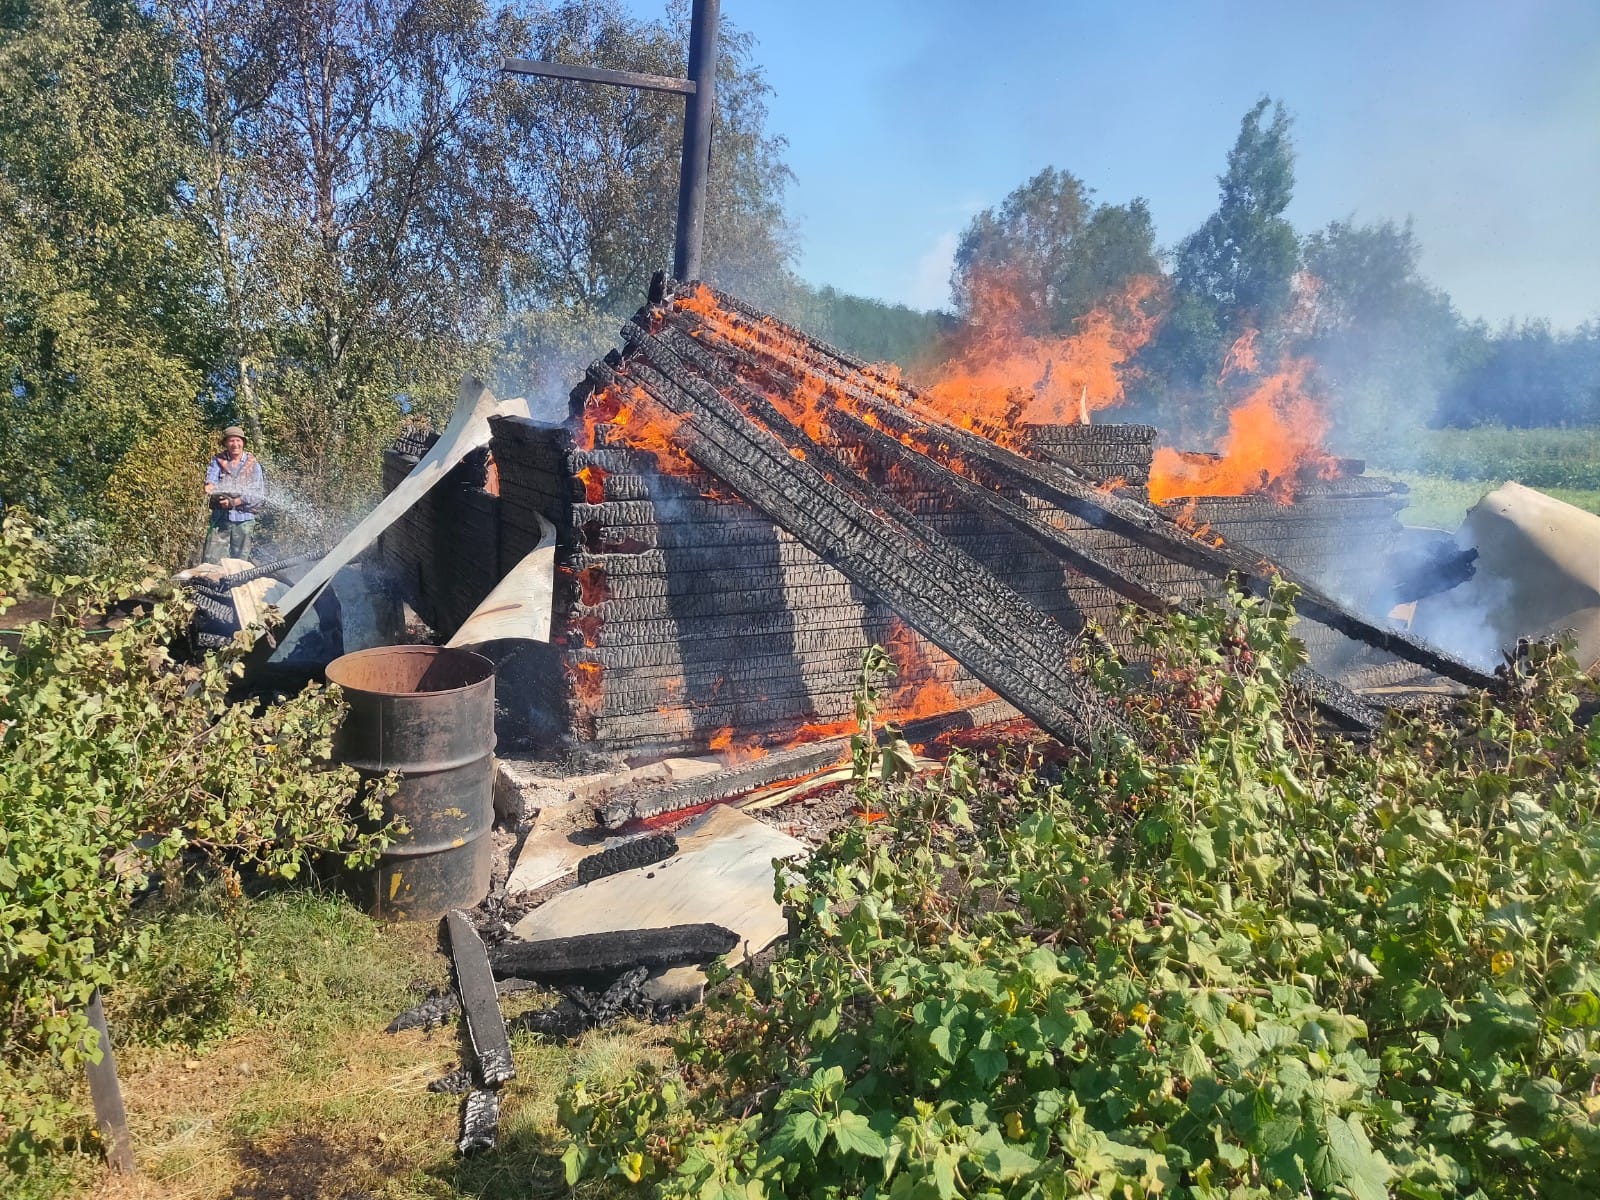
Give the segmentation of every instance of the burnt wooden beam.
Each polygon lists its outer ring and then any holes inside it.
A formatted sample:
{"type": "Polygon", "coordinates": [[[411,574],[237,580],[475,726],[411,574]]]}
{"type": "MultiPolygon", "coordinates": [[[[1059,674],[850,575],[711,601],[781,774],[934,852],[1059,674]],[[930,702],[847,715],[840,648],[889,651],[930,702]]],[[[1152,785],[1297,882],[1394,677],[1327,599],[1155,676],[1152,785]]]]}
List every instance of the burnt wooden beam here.
{"type": "Polygon", "coordinates": [[[1101,489],[1064,465],[1030,459],[982,437],[947,425],[929,428],[921,418],[876,398],[866,401],[878,417],[916,435],[931,456],[938,459],[954,455],[978,459],[999,474],[1050,499],[1089,523],[1114,531],[1133,542],[1219,578],[1231,578],[1255,595],[1269,595],[1276,576],[1300,589],[1296,607],[1301,614],[1361,642],[1476,688],[1492,687],[1494,676],[1410,635],[1384,627],[1349,610],[1306,579],[1248,547],[1236,544],[1208,545],[1178,527],[1171,516],[1153,505],[1101,489]]]}
{"type": "Polygon", "coordinates": [[[555,980],[614,973],[638,967],[666,967],[708,961],[733,949],[738,943],[738,935],[716,924],[702,923],[659,928],[612,931],[527,942],[513,939],[502,943],[494,949],[490,961],[495,973],[539,980],[555,980]]]}
{"type": "Polygon", "coordinates": [[[839,760],[843,748],[834,742],[784,750],[698,778],[676,781],[651,782],[627,789],[619,794],[604,797],[596,808],[597,823],[604,829],[618,829],[633,821],[727,799],[769,784],[819,770],[839,760]]]}
{"type": "Polygon", "coordinates": [[[464,912],[452,909],[446,917],[457,984],[468,1034],[475,1055],[478,1081],[486,1087],[495,1088],[515,1077],[515,1068],[493,974],[484,944],[464,912]]]}
{"type": "MultiPolygon", "coordinates": [[[[691,398],[704,401],[762,452],[769,471],[823,506],[834,504],[855,527],[903,547],[897,567],[923,574],[919,585],[934,590],[915,596],[947,595],[953,614],[974,606],[998,623],[1002,662],[1021,650],[1034,650],[1036,662],[1051,672],[1073,708],[1083,707],[1090,718],[1102,715],[1092,689],[1072,672],[1065,631],[979,563],[894,501],[893,496],[866,484],[855,467],[841,462],[777,408],[762,390],[748,387],[697,340],[666,325],[655,339],[630,334],[652,362],[688,382],[691,398]],[[662,347],[673,359],[661,362],[653,347],[662,347]]],[[[937,646],[940,638],[921,628],[906,608],[906,598],[877,593],[937,646]]],[[[771,481],[765,473],[749,480],[759,487],[771,481]]],[[[810,548],[829,559],[829,546],[810,548]]],[[[802,530],[786,525],[803,542],[802,530]]]]}
{"type": "Polygon", "coordinates": [[[1288,681],[1291,689],[1316,708],[1319,714],[1347,733],[1374,734],[1383,724],[1386,708],[1373,703],[1339,682],[1309,667],[1301,667],[1293,673],[1288,681]]]}
{"type": "MultiPolygon", "coordinates": [[[[826,424],[848,440],[853,439],[890,462],[919,475],[1014,526],[1038,544],[1125,599],[1153,612],[1192,611],[1193,606],[1161,593],[1132,569],[1112,564],[1085,545],[1086,535],[1058,529],[1035,513],[967,477],[947,462],[940,462],[835,405],[821,413],[826,424]]],[[[1382,723],[1382,711],[1321,673],[1303,667],[1291,682],[1293,689],[1337,726],[1351,732],[1371,733],[1382,723]]],[[[775,357],[801,370],[808,369],[803,361],[769,349],[765,359],[726,339],[715,326],[693,315],[697,345],[713,344],[717,355],[736,363],[763,387],[792,391],[797,381],[772,369],[769,361],[775,357]]],[[[830,383],[847,391],[860,404],[871,405],[877,398],[857,391],[854,381],[834,377],[830,383]]],[[[772,322],[799,344],[809,344],[803,335],[772,322]]],[[[713,359],[702,367],[716,371],[713,359]]],[[[986,448],[995,446],[986,439],[978,439],[986,448]]],[[[908,419],[902,430],[916,428],[908,419]]]]}
{"type": "Polygon", "coordinates": [[[578,862],[576,875],[579,886],[623,871],[651,865],[663,861],[676,853],[678,846],[676,839],[671,833],[662,833],[639,838],[585,857],[578,862]]]}
{"type": "Polygon", "coordinates": [[[676,438],[691,459],[735,488],[741,495],[857,583],[886,601],[913,627],[1054,736],[1078,742],[1099,728],[1130,738],[1133,734],[1071,669],[1070,638],[1049,616],[1030,605],[980,564],[864,482],[781,415],[763,395],[744,387],[688,336],[667,328],[658,339],[638,326],[624,329],[629,356],[617,368],[667,409],[684,417],[676,438]],[[739,404],[723,393],[739,389],[739,404]]]}
{"type": "Polygon", "coordinates": [[[682,95],[694,95],[698,89],[695,80],[636,72],[557,63],[547,61],[518,58],[507,58],[502,61],[501,70],[511,74],[605,84],[682,95]]]}
{"type": "Polygon", "coordinates": [[[1152,612],[1170,612],[1173,602],[1126,568],[1118,568],[1086,549],[1069,533],[1050,524],[1039,515],[919,453],[849,413],[834,408],[824,417],[832,427],[870,447],[875,453],[898,466],[928,478],[981,510],[998,517],[1080,572],[1116,592],[1119,596],[1152,612]]]}
{"type": "Polygon", "coordinates": [[[94,1032],[99,1050],[99,1060],[87,1062],[87,1073],[93,1105],[108,1164],[118,1174],[133,1176],[136,1170],[130,1132],[100,991],[97,987],[92,994],[87,1007],[88,1023],[94,1032]]]}
{"type": "MultiPolygon", "coordinates": [[[[856,417],[836,409],[825,415],[829,424],[847,436],[852,436],[895,465],[940,481],[954,493],[1013,525],[1046,549],[1132,603],[1153,613],[1195,612],[1195,605],[1162,595],[1130,569],[1113,565],[1079,546],[1074,535],[1047,523],[1038,515],[918,453],[856,417]]],[[[1372,733],[1382,722],[1384,711],[1313,668],[1302,667],[1291,676],[1290,687],[1325,717],[1348,732],[1372,733]]]]}

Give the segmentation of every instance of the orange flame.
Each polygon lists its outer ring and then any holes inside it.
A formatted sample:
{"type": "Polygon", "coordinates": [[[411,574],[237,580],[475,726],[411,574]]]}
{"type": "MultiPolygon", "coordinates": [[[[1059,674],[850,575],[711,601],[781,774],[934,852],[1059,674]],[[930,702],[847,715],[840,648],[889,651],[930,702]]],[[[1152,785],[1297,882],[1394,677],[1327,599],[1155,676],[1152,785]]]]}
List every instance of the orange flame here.
{"type": "Polygon", "coordinates": [[[589,705],[597,703],[602,695],[604,668],[601,664],[592,662],[579,662],[571,665],[572,683],[572,693],[574,698],[589,705]]]}
{"type": "Polygon", "coordinates": [[[722,757],[725,763],[732,764],[747,761],[765,756],[767,752],[752,735],[736,739],[732,726],[725,726],[713,733],[708,741],[708,748],[722,757]]]}
{"type": "Polygon", "coordinates": [[[896,682],[888,707],[890,719],[903,722],[945,713],[961,708],[963,703],[947,685],[934,674],[935,664],[926,653],[913,631],[897,616],[891,621],[886,648],[897,669],[896,682]]]}
{"type": "MultiPolygon", "coordinates": [[[[1307,478],[1330,478],[1337,474],[1337,462],[1321,448],[1329,423],[1320,405],[1307,394],[1310,360],[1296,359],[1286,362],[1280,371],[1259,382],[1228,414],[1228,429],[1219,441],[1217,454],[1183,453],[1169,447],[1157,448],[1152,465],[1148,492],[1152,500],[1162,504],[1181,497],[1265,494],[1282,503],[1292,502],[1298,485],[1307,478]]],[[[1253,339],[1241,349],[1242,337],[1229,358],[1254,354],[1253,339]]]]}
{"type": "Polygon", "coordinates": [[[609,473],[597,465],[588,465],[576,472],[576,477],[584,485],[585,501],[592,505],[603,503],[605,498],[605,481],[609,473]]]}
{"type": "Polygon", "coordinates": [[[611,595],[606,570],[600,566],[587,566],[577,573],[577,581],[582,605],[591,607],[600,604],[611,595]]]}
{"type": "MultiPolygon", "coordinates": [[[[685,418],[662,407],[643,388],[635,386],[625,395],[616,383],[597,390],[590,397],[584,407],[580,445],[591,450],[598,443],[600,426],[607,427],[606,440],[620,440],[630,447],[651,455],[661,471],[671,474],[691,474],[697,470],[679,442],[678,432],[685,418]]],[[[593,479],[580,470],[579,478],[584,482],[587,496],[595,495],[593,479]]],[[[597,475],[602,499],[604,472],[597,475]]]]}
{"type": "Polygon", "coordinates": [[[1090,413],[1118,404],[1125,398],[1126,362],[1149,340],[1159,320],[1156,303],[1161,288],[1154,276],[1135,277],[1122,293],[1079,318],[1075,333],[1059,336],[1038,331],[1044,318],[1023,301],[1013,278],[998,274],[980,279],[973,288],[973,320],[964,346],[938,370],[926,396],[949,420],[1002,441],[1015,441],[1015,423],[1054,424],[1086,422],[1090,413]]]}

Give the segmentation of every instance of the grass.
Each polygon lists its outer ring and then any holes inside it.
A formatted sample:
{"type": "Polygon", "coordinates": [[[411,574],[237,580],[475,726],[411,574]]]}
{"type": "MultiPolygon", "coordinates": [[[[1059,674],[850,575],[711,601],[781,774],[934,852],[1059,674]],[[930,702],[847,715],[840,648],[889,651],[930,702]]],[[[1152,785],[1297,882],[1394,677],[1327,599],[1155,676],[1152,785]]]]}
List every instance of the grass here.
{"type": "Polygon", "coordinates": [[[448,970],[432,925],[380,926],[340,898],[295,891],[249,902],[248,966],[235,999],[216,982],[218,951],[238,943],[239,931],[216,905],[202,903],[162,916],[162,939],[154,958],[107,999],[140,1176],[131,1182],[110,1177],[90,1154],[59,1160],[6,1194],[40,1200],[87,1193],[106,1200],[208,1200],[215,1197],[367,1197],[388,1200],[487,1200],[566,1195],[554,1101],[570,1074],[600,1082],[619,1078],[645,1061],[669,1058],[662,1029],[623,1026],[593,1033],[569,1047],[518,1034],[512,1042],[519,1077],[502,1090],[501,1148],[462,1162],[456,1157],[460,1099],[426,1092],[426,1083],[458,1066],[463,1048],[456,1021],[436,1031],[383,1032],[391,1017],[418,999],[409,984],[443,983],[448,970]],[[172,990],[212,1010],[181,1015],[172,990]]]}
{"type": "Polygon", "coordinates": [[[1486,426],[1469,429],[1423,430],[1362,451],[1371,472],[1406,483],[1411,488],[1411,504],[1398,515],[1405,524],[1455,529],[1471,506],[1500,484],[1513,480],[1591,512],[1600,513],[1600,429],[1520,429],[1486,426]]]}
{"type": "MultiPolygon", "coordinates": [[[[1409,504],[1398,515],[1403,524],[1454,530],[1460,523],[1466,512],[1504,480],[1462,480],[1372,467],[1375,473],[1405,483],[1410,489],[1409,504]]],[[[1542,488],[1547,494],[1590,512],[1600,514],[1600,489],[1542,488]]]]}
{"type": "Polygon", "coordinates": [[[1372,448],[1366,455],[1374,466],[1463,481],[1512,479],[1540,490],[1564,489],[1600,490],[1600,428],[1542,428],[1520,429],[1496,426],[1483,426],[1466,429],[1428,429],[1372,448]]]}

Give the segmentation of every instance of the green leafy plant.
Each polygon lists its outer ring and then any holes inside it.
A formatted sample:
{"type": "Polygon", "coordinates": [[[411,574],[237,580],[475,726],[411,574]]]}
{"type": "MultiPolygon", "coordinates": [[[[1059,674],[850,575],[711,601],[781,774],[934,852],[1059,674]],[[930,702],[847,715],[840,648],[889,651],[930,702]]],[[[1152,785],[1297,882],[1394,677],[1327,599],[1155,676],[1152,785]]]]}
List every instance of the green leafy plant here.
{"type": "Polygon", "coordinates": [[[681,1040],[678,1070],[564,1098],[569,1180],[607,1175],[670,1196],[1072,1196],[1583,1197],[1600,1173],[1600,722],[1577,723],[1581,680],[1564,654],[1538,647],[1514,663],[1499,694],[1475,696],[1453,712],[1395,717],[1370,749],[1320,735],[1291,701],[1286,679],[1302,659],[1287,588],[1266,601],[1243,598],[1142,627],[1150,683],[1096,650],[1082,664],[1150,736],[1143,746],[1107,747],[1048,777],[1009,761],[953,757],[938,778],[881,785],[873,801],[888,819],[846,828],[780,885],[794,930],[786,951],[757,979],[734,978],[681,1040]]]}
{"type": "Polygon", "coordinates": [[[110,986],[149,950],[155,927],[128,920],[135,897],[155,880],[178,890],[188,867],[205,864],[240,922],[228,956],[216,968],[226,974],[247,968],[240,888],[246,874],[293,879],[316,854],[340,854],[353,864],[372,860],[389,835],[380,827],[384,786],[362,790],[355,772],[328,762],[332,734],[343,713],[334,690],[317,688],[264,707],[229,702],[246,642],[189,666],[175,661],[168,649],[181,635],[189,613],[182,599],[155,581],[109,582],[37,574],[45,550],[21,516],[9,515],[0,542],[0,611],[9,610],[22,585],[54,599],[51,616],[23,628],[17,648],[0,651],[0,909],[0,1137],[14,1166],[74,1131],[75,1113],[60,1100],[62,1079],[96,1049],[82,1009],[95,988],[110,986]],[[147,592],[151,598],[110,631],[85,629],[88,616],[147,592]]]}

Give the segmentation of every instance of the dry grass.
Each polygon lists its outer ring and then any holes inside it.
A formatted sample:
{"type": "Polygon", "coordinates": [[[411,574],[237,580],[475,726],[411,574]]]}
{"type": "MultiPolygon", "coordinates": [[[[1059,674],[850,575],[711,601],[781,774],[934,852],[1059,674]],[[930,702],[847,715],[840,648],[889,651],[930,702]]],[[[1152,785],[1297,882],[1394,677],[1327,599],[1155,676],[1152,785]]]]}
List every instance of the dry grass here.
{"type": "MultiPolygon", "coordinates": [[[[352,1200],[447,1200],[461,1196],[491,1199],[568,1195],[561,1171],[555,1097],[571,1073],[593,1081],[615,1080],[645,1059],[667,1062],[666,1030],[636,1026],[596,1032],[568,1047],[520,1034],[512,1041],[519,1077],[503,1090],[500,1150],[461,1162],[455,1154],[460,1099],[426,1092],[427,1083],[457,1066],[463,1048],[456,1022],[436,1031],[382,1032],[393,1014],[416,1000],[408,982],[443,980],[447,968],[431,927],[378,927],[338,901],[302,896],[265,905],[255,942],[256,1000],[251,1014],[232,1021],[233,1032],[186,1044],[132,1044],[119,1047],[119,1063],[140,1175],[130,1182],[98,1170],[77,1171],[78,1185],[63,1183],[53,1194],[88,1194],[99,1200],[210,1200],[214,1198],[352,1200]]],[[[125,1011],[123,1026],[139,1027],[125,1011]]]]}

